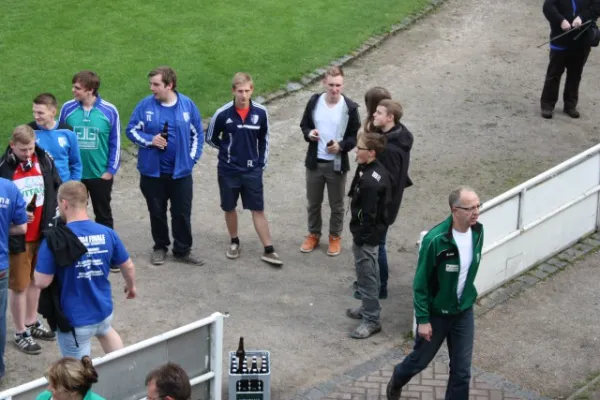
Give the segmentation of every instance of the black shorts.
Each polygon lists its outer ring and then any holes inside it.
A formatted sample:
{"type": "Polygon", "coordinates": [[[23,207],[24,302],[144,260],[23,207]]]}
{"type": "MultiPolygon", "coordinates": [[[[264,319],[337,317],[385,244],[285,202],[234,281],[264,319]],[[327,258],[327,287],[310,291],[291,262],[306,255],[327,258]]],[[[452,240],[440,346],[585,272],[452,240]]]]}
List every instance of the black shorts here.
{"type": "Polygon", "coordinates": [[[252,171],[244,174],[228,175],[219,175],[218,178],[222,210],[227,212],[235,209],[237,205],[237,201],[241,193],[243,208],[253,211],[264,211],[263,181],[262,180],[263,172],[262,168],[256,168],[252,171]]]}

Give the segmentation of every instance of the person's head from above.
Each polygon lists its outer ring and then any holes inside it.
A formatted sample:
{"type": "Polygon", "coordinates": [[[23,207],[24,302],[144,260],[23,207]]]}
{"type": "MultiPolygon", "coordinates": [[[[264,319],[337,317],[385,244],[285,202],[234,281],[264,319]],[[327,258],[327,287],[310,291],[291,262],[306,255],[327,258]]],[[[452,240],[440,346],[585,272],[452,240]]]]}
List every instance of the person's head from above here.
{"type": "Polygon", "coordinates": [[[452,191],[449,196],[449,205],[451,210],[453,221],[453,228],[461,232],[466,232],[468,228],[476,224],[479,217],[479,213],[481,205],[479,197],[473,189],[467,186],[459,186],[452,191]]]}
{"type": "Polygon", "coordinates": [[[372,163],[377,157],[380,154],[384,151],[387,141],[386,136],[381,134],[369,132],[361,132],[358,136],[358,140],[356,148],[356,162],[363,165],[372,163]]]}
{"type": "Polygon", "coordinates": [[[343,91],[344,81],[344,77],[343,70],[339,67],[334,66],[329,68],[326,72],[323,78],[322,83],[325,89],[326,95],[326,101],[330,103],[337,103],[340,99],[341,95],[343,91]]]}
{"type": "Polygon", "coordinates": [[[382,128],[382,131],[386,132],[393,127],[398,124],[403,114],[402,106],[399,102],[391,100],[385,99],[380,102],[375,111],[373,115],[373,125],[378,128],[382,128]]]}
{"type": "Polygon", "coordinates": [[[149,372],[146,378],[145,384],[147,388],[147,400],[190,400],[191,396],[191,387],[189,378],[186,372],[177,364],[169,362],[149,372]]]}
{"type": "Polygon", "coordinates": [[[65,357],[51,364],[46,373],[46,377],[48,381],[48,389],[52,395],[52,400],[82,400],[91,389],[92,385],[98,381],[98,375],[89,356],[85,356],[80,360],[70,357],[65,357]]]}
{"type": "Polygon", "coordinates": [[[36,122],[39,126],[47,128],[47,129],[52,128],[55,124],[55,118],[57,111],[58,104],[56,98],[53,94],[49,93],[42,93],[34,98],[32,107],[33,117],[36,122]]]}
{"type": "Polygon", "coordinates": [[[98,95],[98,91],[100,84],[100,80],[97,74],[92,71],[87,70],[76,73],[73,77],[72,80],[72,92],[75,100],[80,102],[84,102],[93,98],[98,95]]]}
{"type": "Polygon", "coordinates": [[[60,216],[63,220],[68,221],[70,217],[77,215],[87,214],[88,194],[86,186],[82,183],[78,181],[71,180],[63,183],[60,185],[57,196],[59,212],[60,216]]]}
{"type": "Polygon", "coordinates": [[[171,68],[167,66],[160,66],[149,72],[148,76],[150,88],[156,100],[163,102],[168,102],[174,97],[177,84],[177,76],[175,71],[171,68]]]}
{"type": "Polygon", "coordinates": [[[252,77],[247,73],[241,72],[237,72],[234,76],[232,80],[232,90],[235,100],[235,107],[240,108],[245,108],[249,107],[251,97],[254,89],[252,77]]]}
{"type": "Polygon", "coordinates": [[[9,144],[12,152],[15,157],[17,162],[28,162],[35,152],[36,137],[34,129],[27,125],[20,125],[15,127],[12,133],[9,144]]]}
{"type": "Polygon", "coordinates": [[[392,97],[389,91],[382,87],[377,86],[373,87],[366,92],[364,98],[366,109],[367,114],[367,118],[371,118],[375,112],[377,107],[381,101],[387,99],[391,99],[392,97]]]}

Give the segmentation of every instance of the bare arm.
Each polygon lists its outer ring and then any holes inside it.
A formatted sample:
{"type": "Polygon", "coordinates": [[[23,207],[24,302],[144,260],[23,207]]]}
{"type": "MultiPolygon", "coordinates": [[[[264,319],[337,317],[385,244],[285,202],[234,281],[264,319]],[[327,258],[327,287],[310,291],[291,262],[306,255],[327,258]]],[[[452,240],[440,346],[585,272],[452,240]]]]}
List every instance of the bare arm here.
{"type": "Polygon", "coordinates": [[[17,225],[11,225],[9,228],[9,235],[21,235],[26,234],[27,230],[27,223],[23,224],[17,225]]]}
{"type": "Polygon", "coordinates": [[[47,274],[38,272],[39,271],[35,271],[34,274],[34,283],[37,288],[42,289],[48,287],[51,283],[53,279],[54,275],[47,274]]]}
{"type": "Polygon", "coordinates": [[[121,272],[126,284],[125,289],[127,294],[127,298],[133,298],[136,296],[135,279],[135,267],[130,257],[124,263],[120,265],[121,272]]]}

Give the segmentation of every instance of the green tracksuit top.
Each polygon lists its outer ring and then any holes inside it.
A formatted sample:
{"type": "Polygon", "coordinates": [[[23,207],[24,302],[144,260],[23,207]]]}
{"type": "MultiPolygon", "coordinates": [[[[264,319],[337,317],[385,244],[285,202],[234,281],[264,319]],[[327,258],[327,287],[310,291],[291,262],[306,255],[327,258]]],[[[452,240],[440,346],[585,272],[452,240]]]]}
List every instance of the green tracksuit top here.
{"type": "Polygon", "coordinates": [[[413,284],[415,315],[418,324],[428,323],[431,315],[455,315],[471,307],[477,298],[477,292],[474,282],[480,263],[484,237],[483,226],[479,223],[471,226],[473,249],[473,257],[460,301],[457,295],[458,280],[460,272],[460,261],[458,248],[452,236],[452,216],[449,216],[446,220],[434,227],[424,236],[419,253],[417,268],[413,284]]]}

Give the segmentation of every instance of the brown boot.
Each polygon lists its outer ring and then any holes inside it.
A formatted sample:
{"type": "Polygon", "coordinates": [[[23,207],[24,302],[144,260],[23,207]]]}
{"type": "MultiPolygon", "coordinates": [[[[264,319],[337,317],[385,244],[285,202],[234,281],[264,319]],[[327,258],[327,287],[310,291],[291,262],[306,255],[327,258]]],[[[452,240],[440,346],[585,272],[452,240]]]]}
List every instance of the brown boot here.
{"type": "Polygon", "coordinates": [[[341,237],[336,235],[330,235],[329,238],[329,245],[327,253],[330,256],[336,256],[340,254],[341,250],[341,237]]]}
{"type": "Polygon", "coordinates": [[[312,252],[319,244],[320,240],[320,235],[312,233],[310,233],[305,239],[301,247],[301,252],[306,253],[312,252]]]}

